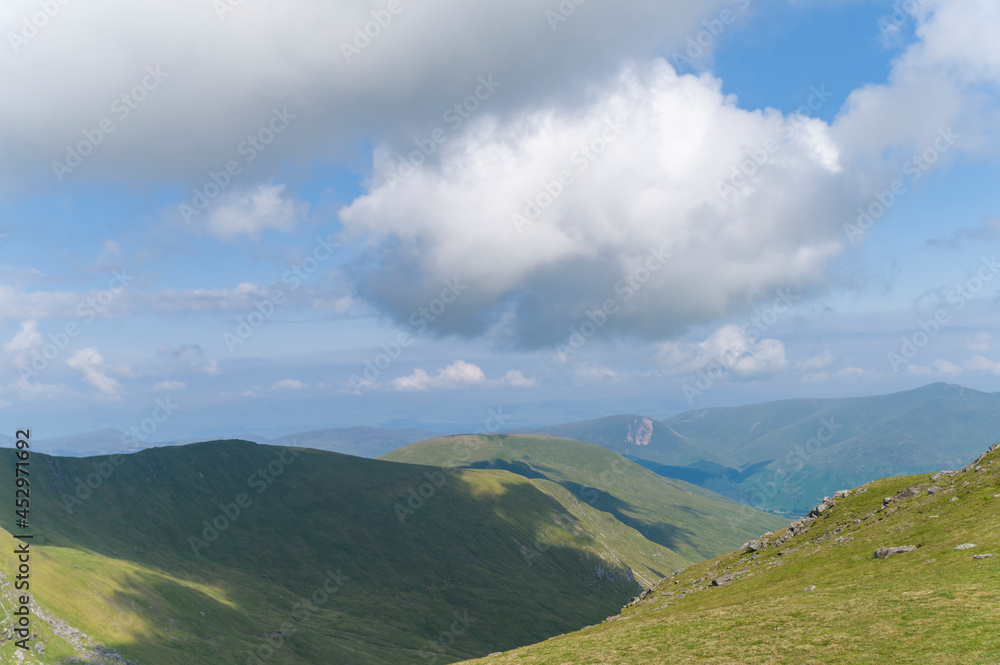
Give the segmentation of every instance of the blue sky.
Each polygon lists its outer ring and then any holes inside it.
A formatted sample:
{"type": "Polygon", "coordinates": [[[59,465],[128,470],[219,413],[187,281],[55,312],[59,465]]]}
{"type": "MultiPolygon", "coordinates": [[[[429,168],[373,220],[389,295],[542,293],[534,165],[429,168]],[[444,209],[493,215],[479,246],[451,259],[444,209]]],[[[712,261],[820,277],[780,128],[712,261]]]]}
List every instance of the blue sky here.
{"type": "Polygon", "coordinates": [[[165,399],[178,406],[150,439],[249,433],[276,435],[329,426],[376,425],[470,431],[501,408],[510,427],[547,424],[625,412],[660,417],[692,408],[792,397],[878,394],[943,380],[993,392],[1000,378],[995,257],[1000,230],[997,115],[1000,51],[990,30],[1000,10],[987,0],[851,1],[620,3],[407,3],[381,27],[371,22],[384,3],[254,0],[223,12],[201,5],[67,4],[35,30],[37,4],[18,0],[0,9],[0,80],[17,93],[0,104],[0,416],[9,428],[32,426],[43,437],[139,423],[165,399]],[[876,213],[869,228],[856,227],[859,207],[876,213]]]}

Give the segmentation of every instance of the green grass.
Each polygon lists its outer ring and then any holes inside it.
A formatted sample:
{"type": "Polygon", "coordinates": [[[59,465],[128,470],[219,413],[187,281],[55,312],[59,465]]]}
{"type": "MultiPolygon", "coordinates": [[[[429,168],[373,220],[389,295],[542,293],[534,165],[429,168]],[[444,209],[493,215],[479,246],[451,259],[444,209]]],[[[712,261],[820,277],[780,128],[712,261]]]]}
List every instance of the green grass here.
{"type": "MultiPolygon", "coordinates": [[[[430,661],[421,652],[439,651],[438,664],[516,647],[602,620],[645,585],[683,563],[675,551],[649,540],[610,513],[581,501],[561,483],[497,470],[460,470],[446,476],[432,467],[364,459],[304,449],[260,495],[246,483],[258,469],[276,461],[284,449],[234,440],[147,450],[130,456],[70,515],[61,501],[104,460],[32,456],[33,592],[42,609],[142,665],[242,664],[288,621],[295,634],[285,636],[269,663],[294,665],[344,663],[375,665],[430,661]],[[253,503],[198,556],[188,541],[243,491],[253,503]],[[331,567],[349,577],[345,586],[305,617],[295,607],[322,585],[331,567]],[[427,473],[447,480],[401,523],[395,505],[405,503],[411,490],[429,490],[427,473]],[[456,612],[473,620],[460,636],[437,639],[455,626],[456,612]]],[[[46,647],[41,663],[57,663],[74,651],[65,641],[52,635],[48,622],[37,619],[34,625],[46,647]]],[[[13,513],[0,512],[0,572],[11,577],[13,513]]],[[[0,487],[12,486],[13,450],[0,450],[0,487]]],[[[13,642],[0,643],[0,662],[12,662],[13,642]]],[[[9,612],[11,602],[0,599],[0,607],[9,612]]]]}
{"type": "Polygon", "coordinates": [[[482,468],[505,468],[530,478],[543,478],[566,488],[581,502],[586,503],[640,532],[648,539],[667,548],[674,554],[669,565],[685,565],[717,555],[765,532],[786,525],[787,520],[753,510],[688,483],[664,478],[600,446],[573,440],[539,435],[464,435],[439,438],[415,443],[387,454],[379,459],[422,464],[482,468]]]}
{"type": "Polygon", "coordinates": [[[976,561],[972,555],[1000,552],[1000,476],[1000,448],[979,461],[981,468],[931,482],[929,474],[872,481],[842,500],[809,527],[778,547],[774,543],[785,530],[770,535],[772,543],[757,553],[740,550],[688,568],[656,585],[642,601],[627,607],[612,621],[494,657],[471,661],[481,665],[598,665],[680,663],[1000,663],[1000,556],[976,561]],[[919,549],[880,560],[872,557],[876,548],[912,544],[919,549]],[[712,588],[711,579],[735,573],[735,581],[712,588]],[[918,496],[902,498],[898,492],[923,484],[918,496]],[[978,545],[973,549],[956,551],[955,546],[968,542],[978,545]],[[943,491],[928,495],[927,489],[935,484],[943,491]],[[898,498],[882,509],[883,497],[898,498]]]}

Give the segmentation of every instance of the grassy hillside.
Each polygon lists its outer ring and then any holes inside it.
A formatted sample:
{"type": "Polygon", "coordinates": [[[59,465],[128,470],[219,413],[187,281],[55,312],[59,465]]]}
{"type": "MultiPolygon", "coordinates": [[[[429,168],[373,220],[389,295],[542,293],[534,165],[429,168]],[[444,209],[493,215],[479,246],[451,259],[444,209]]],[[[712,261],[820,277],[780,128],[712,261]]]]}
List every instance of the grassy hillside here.
{"type": "MultiPolygon", "coordinates": [[[[604,618],[636,591],[674,566],[673,554],[550,482],[547,487],[506,471],[471,470],[445,474],[438,469],[310,451],[227,441],[147,450],[121,458],[56,458],[34,454],[32,464],[33,591],[44,615],[34,626],[46,648],[39,661],[52,664],[73,653],[96,660],[99,643],[142,665],[246,663],[250,654],[270,654],[269,663],[379,665],[406,662],[448,662],[532,642],[604,618]],[[95,487],[68,511],[62,497],[73,495],[88,478],[95,487]],[[196,555],[190,538],[204,539],[196,555]]],[[[14,570],[12,510],[0,512],[0,571],[9,581],[14,570]]],[[[0,487],[12,487],[13,451],[0,449],[0,487]]],[[[8,629],[13,605],[9,587],[0,581],[0,615],[8,629]]],[[[0,662],[12,662],[13,641],[0,641],[0,662]]]]}
{"type": "Polygon", "coordinates": [[[953,475],[920,475],[877,480],[834,500],[813,520],[803,520],[791,533],[783,529],[737,551],[691,567],[658,583],[615,617],[599,625],[498,656],[472,661],[480,665],[633,665],[669,663],[945,663],[994,664],[1000,662],[1000,532],[1000,447],[999,443],[971,467],[953,475]],[[876,559],[877,549],[911,545],[915,549],[876,559]]]}
{"type": "Polygon", "coordinates": [[[586,440],[620,453],[666,477],[680,479],[771,512],[793,516],[805,514],[820,498],[840,488],[859,485],[877,478],[961,467],[978,454],[984,441],[990,440],[1000,428],[1000,393],[985,393],[955,385],[939,383],[909,391],[873,397],[832,399],[792,399],[743,406],[694,410],[661,421],[635,416],[617,416],[546,428],[538,432],[586,440]]]}
{"type": "Polygon", "coordinates": [[[716,555],[768,530],[784,526],[788,521],[757,511],[745,510],[737,503],[686,483],[661,477],[599,446],[579,441],[536,435],[465,435],[439,438],[416,443],[385,455],[382,459],[439,466],[506,469],[539,483],[550,482],[566,488],[581,501],[609,514],[643,534],[647,538],[670,549],[681,564],[686,564],[716,555]]]}

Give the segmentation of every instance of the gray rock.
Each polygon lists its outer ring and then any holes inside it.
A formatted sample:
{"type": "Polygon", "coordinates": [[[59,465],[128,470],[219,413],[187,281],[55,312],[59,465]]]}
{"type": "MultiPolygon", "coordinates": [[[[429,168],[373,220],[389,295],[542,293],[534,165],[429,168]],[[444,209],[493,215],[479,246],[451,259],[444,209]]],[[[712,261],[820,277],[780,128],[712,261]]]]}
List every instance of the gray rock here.
{"type": "Polygon", "coordinates": [[[811,585],[811,586],[805,588],[804,591],[812,591],[816,590],[817,587],[815,585],[811,585]]]}
{"type": "Polygon", "coordinates": [[[712,580],[712,586],[718,587],[728,583],[734,580],[734,574],[728,574],[716,578],[712,580]]]}
{"type": "Polygon", "coordinates": [[[978,560],[980,560],[995,557],[998,555],[995,553],[989,553],[987,554],[981,554],[975,555],[971,558],[978,560]]]}
{"type": "Polygon", "coordinates": [[[874,554],[874,557],[880,559],[884,559],[896,554],[914,551],[918,548],[912,545],[907,545],[905,546],[897,546],[877,549],[874,554]]]}
{"type": "Polygon", "coordinates": [[[955,550],[960,550],[958,551],[970,549],[976,547],[976,544],[970,543],[964,543],[955,547],[955,550]]]}

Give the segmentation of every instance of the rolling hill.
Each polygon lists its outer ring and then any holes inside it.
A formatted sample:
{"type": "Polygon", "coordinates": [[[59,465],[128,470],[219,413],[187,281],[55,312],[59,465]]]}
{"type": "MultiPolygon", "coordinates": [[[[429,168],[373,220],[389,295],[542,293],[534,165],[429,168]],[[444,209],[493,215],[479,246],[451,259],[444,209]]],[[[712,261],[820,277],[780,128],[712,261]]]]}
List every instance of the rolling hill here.
{"type": "Polygon", "coordinates": [[[514,651],[470,662],[479,665],[659,665],[663,663],[796,663],[991,664],[1000,662],[1000,584],[1000,448],[1000,443],[960,472],[890,478],[874,481],[822,503],[810,517],[745,545],[737,551],[691,567],[665,579],[636,597],[617,615],[600,624],[514,651]]]}
{"type": "MultiPolygon", "coordinates": [[[[62,458],[33,454],[31,471],[32,589],[38,608],[33,628],[44,647],[36,662],[57,663],[72,657],[94,663],[132,661],[140,665],[241,664],[268,656],[266,663],[379,665],[406,662],[449,662],[529,643],[600,620],[642,587],[692,560],[650,540],[611,515],[581,501],[560,484],[500,470],[448,470],[238,441],[224,441],[151,449],[120,457],[62,458]]],[[[0,512],[0,607],[4,608],[2,634],[11,635],[14,573],[13,510],[0,512]]],[[[0,449],[0,488],[13,486],[14,452],[0,449]]],[[[14,641],[1,640],[0,662],[13,662],[14,641]]]]}
{"type": "Polygon", "coordinates": [[[505,469],[535,481],[551,483],[569,490],[577,499],[615,517],[653,541],[670,549],[682,560],[690,562],[713,556],[765,531],[782,526],[788,521],[757,511],[743,511],[737,503],[683,482],[664,478],[599,446],[574,440],[536,435],[464,435],[438,438],[412,444],[383,456],[387,460],[444,467],[505,469]]]}

